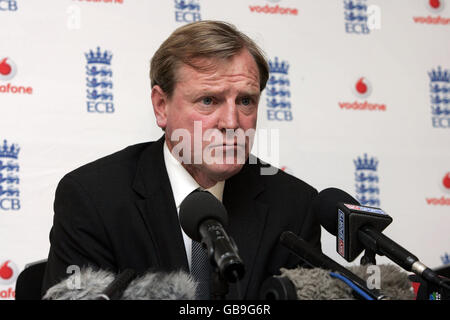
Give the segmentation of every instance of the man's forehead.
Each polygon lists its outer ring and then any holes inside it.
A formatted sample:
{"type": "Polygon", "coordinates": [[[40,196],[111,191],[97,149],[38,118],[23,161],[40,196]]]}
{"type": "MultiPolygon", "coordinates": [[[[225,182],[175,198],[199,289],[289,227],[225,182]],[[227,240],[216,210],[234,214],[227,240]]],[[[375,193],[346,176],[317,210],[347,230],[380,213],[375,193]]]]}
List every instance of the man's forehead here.
{"type": "Polygon", "coordinates": [[[188,64],[181,62],[176,71],[176,78],[177,82],[187,82],[195,79],[210,80],[226,77],[246,77],[248,82],[255,81],[254,85],[259,86],[259,70],[253,57],[249,54],[241,53],[225,59],[204,57],[191,60],[188,64]]]}

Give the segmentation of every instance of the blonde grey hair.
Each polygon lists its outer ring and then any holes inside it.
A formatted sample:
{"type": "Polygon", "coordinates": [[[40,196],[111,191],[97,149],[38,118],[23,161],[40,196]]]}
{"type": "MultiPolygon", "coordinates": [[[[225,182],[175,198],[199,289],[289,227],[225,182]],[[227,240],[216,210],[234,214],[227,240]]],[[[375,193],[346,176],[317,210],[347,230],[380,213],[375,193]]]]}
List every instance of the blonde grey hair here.
{"type": "Polygon", "coordinates": [[[150,73],[151,87],[158,85],[170,97],[172,94],[177,80],[176,73],[179,67],[184,63],[196,69],[204,69],[208,67],[198,63],[198,59],[204,58],[219,59],[223,60],[231,58],[243,49],[247,49],[249,53],[253,56],[259,71],[260,87],[260,92],[265,88],[269,75],[269,67],[267,61],[263,52],[254,41],[240,31],[233,25],[229,23],[218,21],[207,21],[209,20],[191,23],[178,28],[164,41],[156,52],[151,60],[150,73]]]}

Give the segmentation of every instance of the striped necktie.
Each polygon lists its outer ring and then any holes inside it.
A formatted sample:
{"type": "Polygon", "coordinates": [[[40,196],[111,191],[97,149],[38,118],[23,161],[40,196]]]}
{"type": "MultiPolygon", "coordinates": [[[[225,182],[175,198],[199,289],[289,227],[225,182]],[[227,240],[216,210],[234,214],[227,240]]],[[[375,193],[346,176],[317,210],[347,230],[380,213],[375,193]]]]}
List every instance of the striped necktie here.
{"type": "Polygon", "coordinates": [[[204,248],[202,246],[199,242],[192,240],[192,247],[191,274],[198,283],[196,294],[196,300],[210,300],[210,264],[208,260],[207,250],[204,248]]]}
{"type": "MultiPolygon", "coordinates": [[[[192,240],[191,263],[191,274],[198,283],[196,295],[197,300],[207,300],[211,299],[211,295],[210,291],[211,285],[211,265],[208,256],[206,248],[202,247],[201,243],[192,240]]],[[[200,187],[197,190],[207,191],[214,195],[219,201],[222,201],[222,195],[218,193],[217,189],[212,188],[206,189],[200,187]]]]}

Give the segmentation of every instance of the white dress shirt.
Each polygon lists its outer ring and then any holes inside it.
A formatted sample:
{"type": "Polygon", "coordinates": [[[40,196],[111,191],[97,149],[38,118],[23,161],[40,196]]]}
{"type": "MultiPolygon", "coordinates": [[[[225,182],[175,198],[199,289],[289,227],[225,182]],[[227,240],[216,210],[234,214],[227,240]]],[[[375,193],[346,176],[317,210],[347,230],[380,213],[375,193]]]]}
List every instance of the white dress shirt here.
{"type": "MultiPolygon", "coordinates": [[[[170,182],[178,215],[181,202],[190,194],[190,193],[199,188],[208,191],[214,195],[218,200],[222,202],[223,193],[225,181],[220,181],[213,186],[207,189],[202,188],[182,165],[172,154],[168,148],[166,142],[164,142],[163,152],[164,154],[164,159],[166,168],[170,182]]],[[[192,241],[184,232],[180,226],[182,233],[187,256],[189,266],[189,270],[191,267],[191,249],[192,241]]]]}

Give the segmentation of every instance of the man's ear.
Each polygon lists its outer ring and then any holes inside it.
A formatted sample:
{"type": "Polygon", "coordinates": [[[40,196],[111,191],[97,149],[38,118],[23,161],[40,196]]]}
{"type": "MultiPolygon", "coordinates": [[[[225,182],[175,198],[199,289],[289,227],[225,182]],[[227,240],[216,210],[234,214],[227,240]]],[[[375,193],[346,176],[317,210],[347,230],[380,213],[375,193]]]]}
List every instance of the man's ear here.
{"type": "Polygon", "coordinates": [[[168,97],[167,97],[166,93],[162,90],[160,86],[156,85],[152,88],[151,94],[151,98],[153,106],[154,113],[156,118],[157,125],[162,129],[166,129],[167,119],[168,97]]]}

